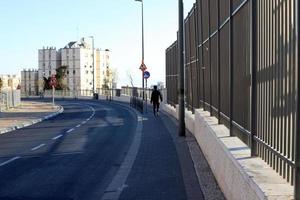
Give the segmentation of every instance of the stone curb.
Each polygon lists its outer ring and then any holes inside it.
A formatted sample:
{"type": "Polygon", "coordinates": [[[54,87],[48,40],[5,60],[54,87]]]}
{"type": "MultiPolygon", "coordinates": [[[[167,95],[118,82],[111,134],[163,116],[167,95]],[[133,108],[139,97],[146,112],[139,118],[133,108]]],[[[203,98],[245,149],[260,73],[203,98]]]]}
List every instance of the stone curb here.
{"type": "Polygon", "coordinates": [[[34,124],[38,123],[51,118],[56,116],[60,114],[64,111],[64,108],[61,106],[60,105],[58,111],[55,112],[40,118],[35,119],[31,120],[30,120],[27,122],[21,123],[14,126],[8,127],[0,130],[0,134],[3,134],[9,132],[26,127],[30,126],[34,124]]]}

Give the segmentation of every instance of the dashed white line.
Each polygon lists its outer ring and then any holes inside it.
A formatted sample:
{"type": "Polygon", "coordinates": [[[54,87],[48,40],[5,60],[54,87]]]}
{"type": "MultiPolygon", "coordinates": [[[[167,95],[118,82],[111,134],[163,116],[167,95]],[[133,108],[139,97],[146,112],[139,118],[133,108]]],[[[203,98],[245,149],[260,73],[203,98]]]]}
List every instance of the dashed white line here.
{"type": "Polygon", "coordinates": [[[18,156],[17,156],[15,157],[10,159],[0,164],[0,168],[1,167],[9,163],[13,162],[13,161],[18,159],[22,157],[18,156]]]}
{"type": "Polygon", "coordinates": [[[62,134],[61,134],[57,136],[52,138],[52,140],[56,140],[63,136],[62,134]]]}
{"type": "Polygon", "coordinates": [[[44,146],[45,146],[45,144],[41,144],[31,149],[31,151],[34,151],[44,146]]]}
{"type": "Polygon", "coordinates": [[[69,133],[75,130],[73,129],[75,128],[72,128],[68,130],[67,133],[69,133]]]}
{"type": "Polygon", "coordinates": [[[80,124],[79,124],[75,127],[78,128],[82,125],[80,124]]]}

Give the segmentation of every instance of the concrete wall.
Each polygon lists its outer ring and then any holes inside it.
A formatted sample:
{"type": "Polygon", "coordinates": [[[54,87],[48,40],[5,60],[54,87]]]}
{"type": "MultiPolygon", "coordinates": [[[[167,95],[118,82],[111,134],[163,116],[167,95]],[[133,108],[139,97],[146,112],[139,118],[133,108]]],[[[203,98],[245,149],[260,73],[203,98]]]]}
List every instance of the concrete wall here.
{"type": "MultiPolygon", "coordinates": [[[[250,150],[238,137],[230,137],[228,128],[221,124],[220,125],[215,117],[211,117],[209,112],[197,109],[194,114],[191,112],[186,110],[185,117],[186,128],[194,135],[208,162],[222,191],[228,200],[245,200],[268,199],[293,199],[293,187],[285,180],[280,176],[260,158],[250,156],[250,150]]],[[[176,108],[169,105],[163,105],[162,108],[172,116],[178,119],[178,105],[176,108]]]]}

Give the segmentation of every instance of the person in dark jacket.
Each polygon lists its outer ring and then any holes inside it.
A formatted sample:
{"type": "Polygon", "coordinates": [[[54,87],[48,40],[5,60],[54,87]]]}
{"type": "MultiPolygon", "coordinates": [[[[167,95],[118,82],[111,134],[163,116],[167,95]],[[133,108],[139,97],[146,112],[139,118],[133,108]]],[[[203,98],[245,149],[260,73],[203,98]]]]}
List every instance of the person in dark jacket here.
{"type": "Polygon", "coordinates": [[[150,103],[154,104],[153,105],[153,108],[154,116],[158,116],[159,112],[159,110],[160,100],[162,103],[163,99],[162,96],[160,92],[160,91],[157,90],[157,86],[154,86],[154,90],[152,91],[150,103]]]}

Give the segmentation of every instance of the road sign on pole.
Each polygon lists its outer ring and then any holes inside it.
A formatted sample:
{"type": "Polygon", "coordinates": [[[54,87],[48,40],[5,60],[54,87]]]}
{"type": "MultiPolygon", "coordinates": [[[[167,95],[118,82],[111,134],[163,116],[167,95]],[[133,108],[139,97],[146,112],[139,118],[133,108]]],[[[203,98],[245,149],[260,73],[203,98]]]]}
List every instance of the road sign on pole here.
{"type": "Polygon", "coordinates": [[[55,99],[54,101],[55,97],[55,88],[57,85],[57,80],[55,76],[56,75],[52,75],[51,77],[50,84],[52,87],[52,103],[54,107],[55,103],[55,99]]]}
{"type": "Polygon", "coordinates": [[[141,64],[139,69],[144,72],[147,68],[145,64],[143,63],[141,64]]]}
{"type": "Polygon", "coordinates": [[[150,76],[150,72],[148,71],[144,71],[143,73],[144,79],[148,79],[150,76]]]}

